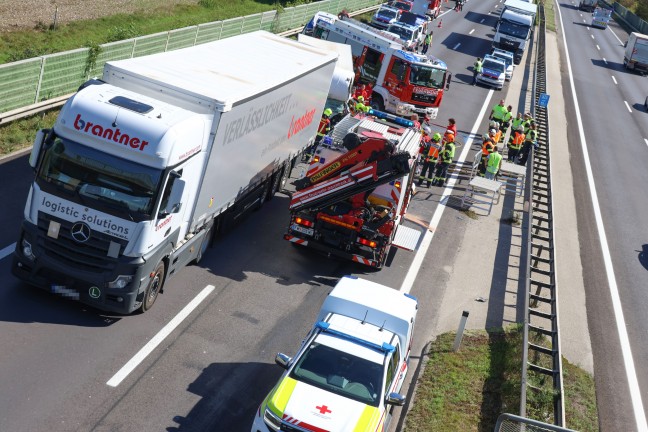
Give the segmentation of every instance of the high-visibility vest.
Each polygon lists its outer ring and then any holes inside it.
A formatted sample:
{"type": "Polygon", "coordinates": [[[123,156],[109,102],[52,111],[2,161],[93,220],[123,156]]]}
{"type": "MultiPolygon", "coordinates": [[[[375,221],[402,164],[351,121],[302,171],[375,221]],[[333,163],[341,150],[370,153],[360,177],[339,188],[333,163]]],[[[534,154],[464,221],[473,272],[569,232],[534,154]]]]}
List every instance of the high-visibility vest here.
{"type": "Polygon", "coordinates": [[[537,131],[533,129],[529,129],[528,133],[526,135],[526,141],[528,141],[535,142],[537,139],[537,131]]]}
{"type": "Polygon", "coordinates": [[[329,118],[325,117],[322,117],[319,124],[317,134],[319,136],[323,136],[327,134],[330,130],[330,122],[329,118]]]}
{"type": "Polygon", "coordinates": [[[512,125],[512,130],[514,130],[515,131],[519,126],[523,124],[524,120],[523,118],[518,118],[516,117],[512,122],[511,127],[512,125]]]}
{"type": "Polygon", "coordinates": [[[502,159],[502,155],[497,152],[494,152],[489,155],[487,162],[487,171],[491,173],[497,173],[498,170],[502,159]]]}
{"type": "Polygon", "coordinates": [[[509,122],[512,117],[512,113],[511,112],[507,110],[505,114],[503,115],[502,119],[501,119],[503,123],[505,122],[509,122]]]}
{"type": "Polygon", "coordinates": [[[508,112],[507,108],[498,104],[493,109],[493,118],[496,120],[501,121],[506,113],[508,112]]]}
{"type": "Polygon", "coordinates": [[[443,162],[446,163],[451,163],[454,158],[455,154],[455,150],[456,148],[454,144],[455,143],[447,142],[444,147],[443,158],[443,162]]]}
{"type": "Polygon", "coordinates": [[[502,136],[502,131],[498,129],[494,137],[493,138],[495,142],[495,143],[499,143],[500,140],[502,136]]]}
{"type": "Polygon", "coordinates": [[[474,66],[474,72],[478,73],[482,71],[482,62],[480,61],[475,61],[474,66]]]}
{"type": "Polygon", "coordinates": [[[438,160],[440,147],[438,143],[432,142],[431,141],[426,160],[429,161],[436,161],[438,160]]]}
{"type": "Polygon", "coordinates": [[[355,111],[358,112],[368,112],[370,108],[362,103],[361,102],[357,102],[355,105],[355,111]]]}
{"type": "Polygon", "coordinates": [[[511,149],[518,150],[520,149],[525,139],[525,134],[518,131],[515,131],[513,135],[510,137],[509,142],[509,146],[511,149]]]}
{"type": "Polygon", "coordinates": [[[482,145],[482,153],[483,157],[486,157],[492,152],[495,145],[492,139],[489,138],[485,140],[484,141],[482,145]]]}

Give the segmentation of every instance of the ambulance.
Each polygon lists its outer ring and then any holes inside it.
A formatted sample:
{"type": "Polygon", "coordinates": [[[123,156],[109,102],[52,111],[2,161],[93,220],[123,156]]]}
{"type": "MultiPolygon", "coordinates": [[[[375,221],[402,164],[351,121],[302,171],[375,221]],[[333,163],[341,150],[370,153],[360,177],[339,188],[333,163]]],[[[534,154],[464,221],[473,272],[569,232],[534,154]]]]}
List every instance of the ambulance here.
{"type": "Polygon", "coordinates": [[[303,431],[310,432],[363,432],[386,431],[392,418],[391,409],[394,405],[404,405],[405,397],[400,393],[407,371],[418,304],[416,298],[380,284],[350,276],[341,279],[324,301],[316,322],[293,358],[279,352],[274,361],[286,371],[258,408],[251,428],[252,432],[303,431]]]}

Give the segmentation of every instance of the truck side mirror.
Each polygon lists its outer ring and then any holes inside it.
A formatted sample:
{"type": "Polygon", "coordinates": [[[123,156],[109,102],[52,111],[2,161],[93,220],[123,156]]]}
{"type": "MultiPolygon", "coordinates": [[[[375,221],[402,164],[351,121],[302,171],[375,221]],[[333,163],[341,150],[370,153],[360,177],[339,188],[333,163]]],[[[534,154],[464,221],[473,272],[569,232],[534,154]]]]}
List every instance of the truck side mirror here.
{"type": "Polygon", "coordinates": [[[159,218],[163,218],[171,214],[179,212],[182,206],[182,202],[181,201],[184,190],[186,183],[185,181],[177,177],[173,183],[171,193],[169,199],[165,208],[160,210],[159,218]]]}
{"type": "Polygon", "coordinates": [[[49,135],[50,129],[42,129],[37,132],[29,159],[29,164],[34,170],[38,162],[39,158],[40,151],[45,140],[48,135],[49,135]]]}
{"type": "Polygon", "coordinates": [[[394,405],[403,406],[405,402],[406,398],[402,395],[398,393],[392,392],[387,395],[386,399],[386,403],[392,405],[394,405]]]}
{"type": "Polygon", "coordinates": [[[287,369],[289,363],[292,359],[288,356],[282,353],[278,353],[275,358],[275,363],[285,369],[287,369]]]}
{"type": "Polygon", "coordinates": [[[448,77],[446,81],[446,86],[445,88],[447,91],[450,87],[450,85],[452,77],[452,73],[448,73],[448,77]]]}

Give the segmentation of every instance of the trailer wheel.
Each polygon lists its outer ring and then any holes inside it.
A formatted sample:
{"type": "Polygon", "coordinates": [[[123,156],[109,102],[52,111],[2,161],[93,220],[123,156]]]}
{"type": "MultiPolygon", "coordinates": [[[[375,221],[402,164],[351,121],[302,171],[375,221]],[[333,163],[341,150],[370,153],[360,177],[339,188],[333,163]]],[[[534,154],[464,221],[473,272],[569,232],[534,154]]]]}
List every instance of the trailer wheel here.
{"type": "Polygon", "coordinates": [[[163,261],[161,261],[156,268],[154,272],[144,293],[144,297],[143,299],[141,308],[142,312],[145,312],[151,308],[155,302],[161,290],[165,280],[165,265],[163,261]]]}
{"type": "Polygon", "coordinates": [[[271,183],[270,181],[266,181],[262,187],[262,191],[260,196],[259,197],[258,203],[254,209],[255,211],[261,208],[266,201],[268,200],[271,193],[271,183]]]}
{"type": "Polygon", "coordinates": [[[283,175],[283,168],[281,168],[273,175],[272,180],[272,184],[270,193],[267,200],[271,200],[274,196],[279,190],[281,186],[283,175]]]}

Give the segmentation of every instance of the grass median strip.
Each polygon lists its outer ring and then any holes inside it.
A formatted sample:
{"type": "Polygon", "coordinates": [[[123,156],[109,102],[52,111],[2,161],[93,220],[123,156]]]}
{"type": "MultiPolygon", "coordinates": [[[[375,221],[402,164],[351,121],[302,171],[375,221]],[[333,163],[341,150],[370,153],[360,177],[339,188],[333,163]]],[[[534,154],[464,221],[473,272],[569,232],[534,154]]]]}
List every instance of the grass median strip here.
{"type": "MultiPolygon", "coordinates": [[[[431,346],[428,362],[422,375],[418,380],[413,406],[407,416],[405,432],[418,432],[493,431],[499,414],[506,412],[516,414],[519,410],[521,382],[522,343],[523,339],[522,328],[516,325],[503,330],[487,331],[471,331],[464,335],[462,345],[458,352],[452,352],[455,333],[440,334],[431,346]]],[[[567,426],[582,431],[598,431],[598,425],[593,378],[587,373],[567,361],[563,362],[567,426]]],[[[551,401],[546,405],[546,400],[534,397],[531,389],[527,397],[531,406],[530,413],[552,413],[551,401]]],[[[530,418],[547,422],[548,420],[528,414],[530,418]]]]}

